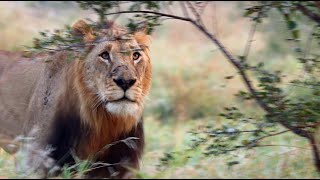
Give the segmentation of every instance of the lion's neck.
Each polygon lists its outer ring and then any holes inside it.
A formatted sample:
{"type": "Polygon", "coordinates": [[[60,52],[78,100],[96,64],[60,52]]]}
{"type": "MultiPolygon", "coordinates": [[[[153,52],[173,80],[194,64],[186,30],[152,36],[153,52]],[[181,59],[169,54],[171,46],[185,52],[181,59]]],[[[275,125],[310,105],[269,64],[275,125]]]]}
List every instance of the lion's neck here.
{"type": "Polygon", "coordinates": [[[80,112],[81,122],[83,126],[88,127],[88,132],[81,141],[87,145],[83,146],[79,145],[84,148],[80,150],[81,156],[85,158],[92,156],[103,149],[107,145],[119,140],[120,137],[130,132],[135,128],[137,123],[137,119],[130,117],[126,117],[114,115],[106,110],[102,105],[97,105],[97,99],[96,95],[91,92],[86,88],[84,80],[83,67],[83,62],[78,61],[75,69],[73,75],[75,75],[75,79],[73,84],[74,88],[72,89],[76,90],[79,101],[80,106],[79,107],[80,112]]]}

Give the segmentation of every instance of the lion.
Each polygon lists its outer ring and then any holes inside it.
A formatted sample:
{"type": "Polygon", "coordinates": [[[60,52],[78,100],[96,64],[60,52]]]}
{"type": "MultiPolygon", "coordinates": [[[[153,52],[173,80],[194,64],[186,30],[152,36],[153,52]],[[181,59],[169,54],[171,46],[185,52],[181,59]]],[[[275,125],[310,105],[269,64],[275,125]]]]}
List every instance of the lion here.
{"type": "Polygon", "coordinates": [[[141,30],[130,34],[126,29],[111,22],[106,23],[104,31],[95,34],[85,20],[80,20],[73,25],[74,34],[81,37],[87,45],[85,49],[87,56],[69,61],[67,52],[63,51],[52,54],[44,53],[38,54],[31,57],[25,57],[20,53],[0,51],[0,138],[8,140],[16,140],[20,136],[20,144],[15,141],[11,144],[0,141],[0,145],[7,151],[13,153],[18,152],[25,153],[27,170],[31,169],[42,177],[47,177],[54,168],[75,164],[77,159],[88,161],[97,164],[85,174],[90,178],[125,178],[132,177],[132,170],[138,170],[144,146],[143,117],[144,101],[150,90],[151,80],[150,37],[141,30]]]}

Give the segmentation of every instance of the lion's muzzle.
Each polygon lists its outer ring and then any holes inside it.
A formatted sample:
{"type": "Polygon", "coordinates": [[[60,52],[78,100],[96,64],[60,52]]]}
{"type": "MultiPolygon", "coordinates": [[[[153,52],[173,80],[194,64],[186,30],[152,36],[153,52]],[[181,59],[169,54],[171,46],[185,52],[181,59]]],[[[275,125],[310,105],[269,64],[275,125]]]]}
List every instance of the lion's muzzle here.
{"type": "Polygon", "coordinates": [[[136,80],[136,79],[131,78],[125,79],[127,78],[116,78],[118,79],[113,79],[114,82],[125,91],[135,84],[136,80]]]}
{"type": "Polygon", "coordinates": [[[134,73],[134,69],[127,65],[122,64],[115,67],[112,72],[113,77],[113,81],[114,81],[116,85],[125,91],[127,90],[135,84],[137,79],[135,74],[134,73]]]}

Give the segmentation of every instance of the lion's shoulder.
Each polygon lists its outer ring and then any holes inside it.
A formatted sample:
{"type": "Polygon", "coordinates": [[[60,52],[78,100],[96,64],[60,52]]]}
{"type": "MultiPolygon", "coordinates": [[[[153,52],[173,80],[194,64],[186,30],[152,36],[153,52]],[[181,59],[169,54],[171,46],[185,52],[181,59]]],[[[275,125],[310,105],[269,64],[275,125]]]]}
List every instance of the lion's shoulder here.
{"type": "MultiPolygon", "coordinates": [[[[15,136],[23,133],[23,126],[26,120],[31,119],[36,123],[42,119],[53,115],[43,113],[39,113],[40,111],[44,111],[44,108],[49,106],[55,99],[59,91],[64,84],[60,81],[63,81],[63,68],[65,59],[63,55],[55,55],[51,56],[46,54],[35,54],[31,57],[24,57],[23,52],[14,52],[0,51],[0,96],[1,100],[0,105],[0,123],[1,121],[0,133],[8,134],[15,136]],[[52,61],[47,61],[49,59],[52,61]]],[[[52,111],[55,107],[53,104],[48,111],[52,111]]],[[[35,123],[31,123],[32,126],[35,123]]]]}

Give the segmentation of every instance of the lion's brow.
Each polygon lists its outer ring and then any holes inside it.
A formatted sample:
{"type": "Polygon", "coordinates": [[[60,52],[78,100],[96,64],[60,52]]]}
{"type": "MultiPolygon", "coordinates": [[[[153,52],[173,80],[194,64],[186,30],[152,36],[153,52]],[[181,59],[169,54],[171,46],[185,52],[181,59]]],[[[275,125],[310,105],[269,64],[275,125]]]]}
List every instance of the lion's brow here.
{"type": "Polygon", "coordinates": [[[134,48],[127,50],[122,50],[118,52],[120,53],[129,53],[133,51],[143,51],[143,49],[139,48],[134,48]]]}

